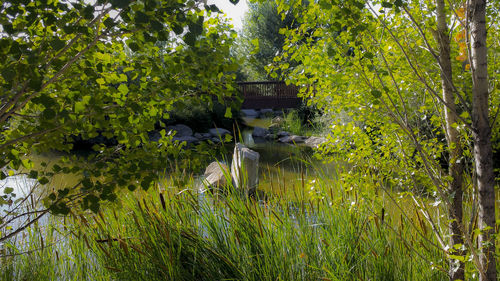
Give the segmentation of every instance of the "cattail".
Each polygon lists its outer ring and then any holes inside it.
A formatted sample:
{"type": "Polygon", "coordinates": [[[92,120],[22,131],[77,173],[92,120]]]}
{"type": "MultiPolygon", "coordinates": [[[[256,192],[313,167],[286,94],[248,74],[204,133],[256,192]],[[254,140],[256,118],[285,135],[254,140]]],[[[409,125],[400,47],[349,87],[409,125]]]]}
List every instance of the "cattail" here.
{"type": "Polygon", "coordinates": [[[164,197],[162,193],[159,193],[160,201],[163,209],[166,211],[166,206],[164,197]]]}

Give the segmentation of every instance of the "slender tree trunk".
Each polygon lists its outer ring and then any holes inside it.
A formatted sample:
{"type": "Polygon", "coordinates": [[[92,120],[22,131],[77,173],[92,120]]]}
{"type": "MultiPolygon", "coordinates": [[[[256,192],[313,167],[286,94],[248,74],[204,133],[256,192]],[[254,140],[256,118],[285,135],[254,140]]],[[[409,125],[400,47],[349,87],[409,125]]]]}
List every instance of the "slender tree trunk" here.
{"type": "MultiPolygon", "coordinates": [[[[463,215],[462,203],[463,195],[463,177],[464,165],[459,132],[452,124],[457,124],[456,110],[454,92],[452,84],[452,68],[450,56],[450,41],[445,10],[445,0],[437,0],[437,38],[439,46],[439,57],[441,68],[441,74],[443,99],[446,104],[444,107],[446,126],[446,132],[449,156],[449,174],[452,179],[448,187],[448,193],[451,197],[451,205],[449,209],[449,216],[451,220],[449,227],[451,234],[450,242],[452,250],[456,250],[454,246],[463,244],[463,235],[461,227],[463,215]]],[[[449,274],[450,280],[464,280],[464,263],[457,260],[451,260],[449,274]]],[[[463,252],[457,249],[457,252],[453,252],[454,255],[462,256],[463,252]]]]}
{"type": "Polygon", "coordinates": [[[479,227],[482,231],[478,239],[481,250],[480,262],[484,272],[480,277],[481,281],[497,281],[495,254],[495,242],[492,238],[495,233],[495,203],[494,180],[491,137],[491,129],[489,121],[489,103],[487,63],[487,53],[486,40],[487,36],[485,11],[486,13],[486,0],[470,0],[468,10],[470,20],[471,48],[471,64],[473,83],[472,90],[473,102],[472,125],[473,129],[474,149],[475,167],[477,175],[477,185],[479,193],[479,227]]]}

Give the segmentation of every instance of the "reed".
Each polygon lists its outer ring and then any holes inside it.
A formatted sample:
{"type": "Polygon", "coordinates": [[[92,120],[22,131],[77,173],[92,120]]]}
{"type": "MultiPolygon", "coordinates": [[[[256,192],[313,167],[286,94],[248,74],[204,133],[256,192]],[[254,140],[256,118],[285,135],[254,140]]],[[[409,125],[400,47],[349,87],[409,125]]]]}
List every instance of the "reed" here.
{"type": "MultiPolygon", "coordinates": [[[[368,189],[345,187],[328,172],[317,171],[315,179],[302,180],[293,191],[288,189],[288,195],[282,196],[286,187],[274,187],[284,191],[265,194],[265,198],[248,198],[230,188],[222,193],[198,193],[190,189],[168,188],[169,182],[159,183],[156,190],[124,194],[119,205],[111,205],[96,215],[73,215],[64,219],[55,217],[47,225],[30,227],[24,244],[3,245],[8,254],[25,253],[20,255],[4,256],[0,264],[1,280],[258,280],[445,280],[447,276],[443,269],[447,267],[444,254],[428,244],[434,239],[430,231],[423,236],[418,234],[414,226],[395,212],[385,212],[384,203],[368,189]]],[[[415,221],[416,224],[424,225],[423,221],[415,221]]]]}

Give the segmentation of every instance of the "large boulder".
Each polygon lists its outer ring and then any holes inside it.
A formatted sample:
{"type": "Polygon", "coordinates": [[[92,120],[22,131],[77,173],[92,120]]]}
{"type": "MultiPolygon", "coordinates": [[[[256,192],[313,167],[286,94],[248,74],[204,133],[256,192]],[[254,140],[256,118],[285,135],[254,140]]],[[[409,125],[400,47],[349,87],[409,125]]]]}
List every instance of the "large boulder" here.
{"type": "Polygon", "coordinates": [[[175,133],[175,137],[183,137],[192,136],[193,134],[193,132],[191,128],[185,125],[181,124],[176,124],[178,125],[168,126],[166,127],[166,131],[167,133],[172,132],[172,134],[175,133]]]}
{"type": "Polygon", "coordinates": [[[304,142],[306,138],[302,136],[294,135],[290,135],[292,136],[286,136],[279,138],[278,142],[293,144],[299,143],[303,143],[304,142]]]}
{"type": "Polygon", "coordinates": [[[327,140],[326,138],[320,137],[316,137],[312,136],[305,140],[304,144],[313,148],[317,148],[320,145],[326,142],[327,140]]]}
{"type": "Polygon", "coordinates": [[[233,158],[231,166],[231,175],[233,183],[236,188],[244,191],[248,195],[253,194],[257,188],[259,179],[258,176],[258,166],[260,157],[259,153],[252,150],[248,148],[244,145],[238,142],[235,146],[234,151],[233,158]]]}
{"type": "Polygon", "coordinates": [[[231,134],[232,133],[228,130],[221,128],[213,128],[209,130],[209,134],[210,133],[212,137],[222,137],[227,134],[231,134]]]}
{"type": "Polygon", "coordinates": [[[206,169],[204,174],[203,185],[204,189],[211,189],[215,188],[220,189],[226,187],[228,182],[226,178],[230,175],[228,167],[224,164],[219,162],[213,161],[215,162],[210,163],[206,169]]]}
{"type": "Polygon", "coordinates": [[[270,132],[268,129],[260,127],[255,127],[252,133],[252,135],[253,137],[264,138],[271,133],[270,132]]]}

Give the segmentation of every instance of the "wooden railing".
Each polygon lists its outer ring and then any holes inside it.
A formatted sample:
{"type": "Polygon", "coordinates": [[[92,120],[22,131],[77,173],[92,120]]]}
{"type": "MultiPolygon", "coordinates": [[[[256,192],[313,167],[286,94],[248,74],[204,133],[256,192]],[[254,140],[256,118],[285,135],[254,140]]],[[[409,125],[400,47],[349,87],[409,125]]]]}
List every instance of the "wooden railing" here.
{"type": "Polygon", "coordinates": [[[245,108],[255,108],[253,109],[272,108],[278,109],[287,108],[294,108],[300,105],[301,99],[297,97],[298,91],[298,87],[294,85],[286,85],[285,82],[279,81],[261,81],[257,82],[238,82],[239,91],[243,95],[244,101],[242,107],[245,108]]]}

